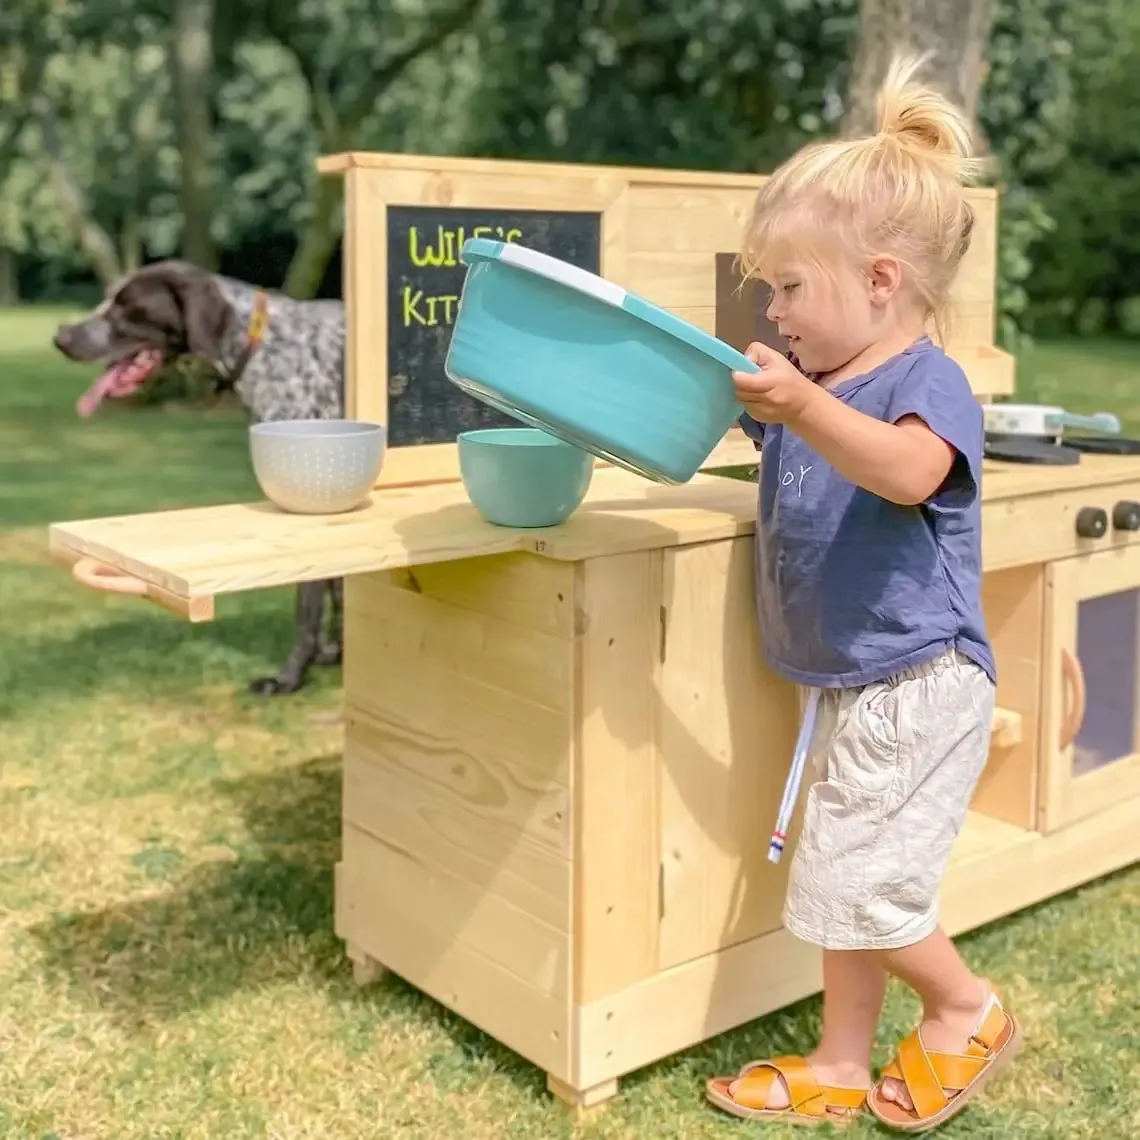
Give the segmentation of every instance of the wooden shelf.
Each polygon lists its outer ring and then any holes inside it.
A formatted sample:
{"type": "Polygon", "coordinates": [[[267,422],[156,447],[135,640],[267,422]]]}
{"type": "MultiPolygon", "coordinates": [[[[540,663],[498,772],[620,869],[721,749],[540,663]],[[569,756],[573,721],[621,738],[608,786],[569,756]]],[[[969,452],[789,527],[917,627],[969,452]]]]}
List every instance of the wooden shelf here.
{"type": "Polygon", "coordinates": [[[263,501],[53,524],[48,537],[54,558],[69,565],[97,566],[125,587],[134,579],[140,586],[121,590],[158,603],[193,620],[209,620],[215,595],[513,552],[528,552],[563,561],[641,550],[651,550],[749,533],[754,525],[756,487],[742,481],[701,474],[681,487],[664,487],[617,468],[597,468],[584,505],[562,526],[539,529],[512,529],[491,525],[476,512],[460,482],[376,490],[365,507],[342,515],[290,515],[263,501]]]}

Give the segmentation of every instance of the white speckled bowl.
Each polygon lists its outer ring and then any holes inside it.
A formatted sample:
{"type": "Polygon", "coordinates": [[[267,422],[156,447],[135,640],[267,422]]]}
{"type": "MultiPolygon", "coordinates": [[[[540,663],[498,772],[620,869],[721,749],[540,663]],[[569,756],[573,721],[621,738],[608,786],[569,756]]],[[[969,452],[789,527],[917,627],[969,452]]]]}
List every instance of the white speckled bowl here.
{"type": "Polygon", "coordinates": [[[256,479],[267,498],[285,512],[307,514],[331,514],[349,511],[366,500],[382,468],[386,445],[386,429],[381,425],[361,421],[316,419],[262,422],[250,427],[251,458],[256,479]]]}

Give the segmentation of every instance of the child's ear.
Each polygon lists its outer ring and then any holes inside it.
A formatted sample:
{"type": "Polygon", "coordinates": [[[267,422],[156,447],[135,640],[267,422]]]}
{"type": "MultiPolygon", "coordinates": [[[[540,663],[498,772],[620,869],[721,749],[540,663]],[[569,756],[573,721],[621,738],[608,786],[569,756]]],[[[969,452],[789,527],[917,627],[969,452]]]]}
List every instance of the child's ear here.
{"type": "Polygon", "coordinates": [[[885,305],[895,294],[901,285],[902,277],[901,266],[896,258],[881,256],[872,261],[868,273],[868,279],[872,304],[885,305]]]}

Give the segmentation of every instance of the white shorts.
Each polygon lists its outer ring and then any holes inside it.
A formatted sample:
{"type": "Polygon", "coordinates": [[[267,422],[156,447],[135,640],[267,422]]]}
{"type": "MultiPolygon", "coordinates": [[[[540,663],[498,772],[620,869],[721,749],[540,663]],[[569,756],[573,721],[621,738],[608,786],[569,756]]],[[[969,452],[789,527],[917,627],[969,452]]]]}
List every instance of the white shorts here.
{"type": "Polygon", "coordinates": [[[897,949],[923,940],[937,925],[939,887],[954,843],[988,756],[996,689],[982,669],[954,650],[930,662],[860,688],[822,690],[805,773],[808,786],[803,824],[789,872],[783,924],[796,937],[826,949],[897,949]]]}

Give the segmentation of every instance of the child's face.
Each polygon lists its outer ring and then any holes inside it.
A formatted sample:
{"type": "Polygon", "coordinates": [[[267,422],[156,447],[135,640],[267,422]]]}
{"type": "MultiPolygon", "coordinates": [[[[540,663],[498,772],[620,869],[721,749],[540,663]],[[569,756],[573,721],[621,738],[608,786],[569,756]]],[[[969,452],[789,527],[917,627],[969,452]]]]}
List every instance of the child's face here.
{"type": "Polygon", "coordinates": [[[879,314],[873,302],[866,276],[846,267],[840,267],[827,275],[815,267],[790,263],[773,267],[765,277],[772,293],[766,314],[787,340],[803,371],[810,373],[829,373],[842,367],[864,350],[875,340],[879,314]]]}

